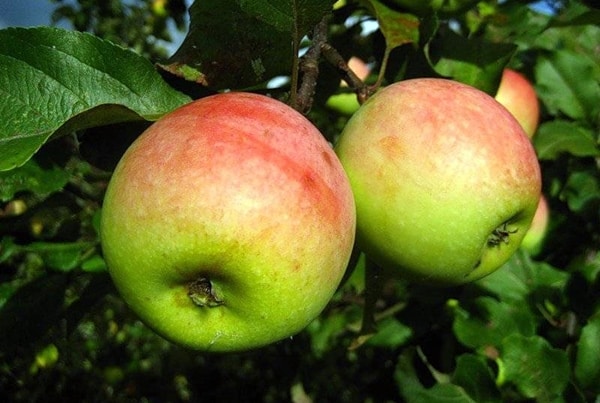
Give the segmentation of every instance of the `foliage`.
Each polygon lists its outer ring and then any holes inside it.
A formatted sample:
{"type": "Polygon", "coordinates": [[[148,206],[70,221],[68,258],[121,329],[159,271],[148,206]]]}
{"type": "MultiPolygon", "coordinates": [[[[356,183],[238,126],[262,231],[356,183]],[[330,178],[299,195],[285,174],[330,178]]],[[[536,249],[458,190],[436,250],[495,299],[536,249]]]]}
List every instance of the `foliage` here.
{"type": "Polygon", "coordinates": [[[182,1],[120,2],[78,1],[76,6],[58,0],[55,19],[68,18],[76,31],[40,27],[0,29],[0,82],[4,101],[0,105],[0,289],[0,398],[4,401],[63,401],[73,396],[79,401],[187,401],[210,400],[315,401],[498,402],[502,401],[581,402],[600,399],[600,179],[599,175],[600,95],[600,12],[591,1],[550,1],[554,13],[537,12],[527,1],[483,1],[449,12],[420,11],[417,16],[399,2],[374,0],[329,2],[317,0],[196,1],[191,5],[189,33],[177,52],[163,59],[155,39],[170,39],[164,32],[170,19],[182,26],[182,1]],[[326,101],[333,93],[355,90],[360,96],[380,85],[418,76],[450,77],[494,94],[505,66],[520,70],[534,83],[542,105],[541,125],[533,140],[543,171],[544,189],[551,207],[550,227],[541,251],[533,256],[521,250],[499,271],[474,283],[455,288],[439,289],[386,280],[374,296],[368,275],[372,268],[361,254],[352,262],[347,279],[323,314],[298,336],[253,352],[218,356],[188,351],[164,341],[137,320],[119,298],[106,271],[96,232],[103,194],[112,169],[128,145],[153,120],[189,100],[216,91],[246,89],[289,101],[302,96],[300,85],[314,84],[308,116],[332,143],[348,117],[327,108],[326,101]],[[318,76],[307,61],[293,56],[319,41],[313,28],[324,17],[328,43],[318,49],[318,76]],[[351,80],[342,62],[354,54],[369,62],[373,72],[364,85],[351,80]],[[361,326],[364,311],[373,322],[373,328],[361,326]],[[339,89],[340,77],[348,78],[352,86],[339,89]]]}

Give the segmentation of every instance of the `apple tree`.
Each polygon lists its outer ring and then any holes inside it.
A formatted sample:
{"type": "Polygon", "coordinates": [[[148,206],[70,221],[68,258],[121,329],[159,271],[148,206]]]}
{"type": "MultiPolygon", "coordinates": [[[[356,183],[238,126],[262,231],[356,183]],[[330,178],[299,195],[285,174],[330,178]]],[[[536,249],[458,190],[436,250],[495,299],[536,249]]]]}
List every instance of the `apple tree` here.
{"type": "MultiPolygon", "coordinates": [[[[0,29],[0,373],[1,401],[196,401],[211,400],[310,401],[495,402],[512,401],[569,402],[598,401],[600,395],[600,9],[594,1],[463,0],[449,1],[384,0],[251,0],[53,1],[56,7],[51,21],[72,27],[12,27],[0,29]],[[454,80],[495,98],[506,70],[515,71],[534,91],[538,103],[528,117],[527,135],[540,167],[542,197],[536,217],[516,252],[495,272],[468,283],[444,286],[385,274],[374,260],[358,246],[353,249],[342,280],[323,310],[300,331],[259,348],[226,353],[194,350],[169,341],[154,332],[116,288],[109,273],[100,234],[105,192],[124,153],[154,122],[185,105],[222,93],[248,92],[269,97],[303,115],[334,146],[350,120],[381,89],[406,80],[426,78],[454,80]],[[178,29],[185,38],[176,46],[168,46],[178,29]],[[363,60],[361,69],[349,60],[363,60]]],[[[511,112],[511,100],[520,113],[528,109],[525,83],[498,100],[511,112]]],[[[461,116],[461,108],[449,110],[443,98],[420,107],[447,116],[449,124],[461,116]]],[[[315,243],[305,228],[287,228],[299,235],[288,247],[293,252],[315,243]]],[[[504,225],[495,228],[489,246],[503,246],[517,230],[504,225]]],[[[143,231],[151,222],[137,222],[135,228],[120,224],[119,231],[143,231]]],[[[498,156],[512,138],[497,132],[498,156]]],[[[281,304],[270,309],[289,310],[290,318],[299,307],[281,304]]],[[[279,209],[272,222],[286,226],[284,215],[279,209]]],[[[421,252],[423,263],[440,250],[421,252]]],[[[299,283],[287,284],[284,290],[302,290],[299,283]]],[[[476,188],[461,197],[475,201],[476,188]]],[[[455,208],[441,203],[434,212],[455,208]]],[[[162,317],[178,315],[166,307],[162,317]]],[[[132,291],[147,283],[129,284],[132,291]]],[[[402,106],[389,112],[402,115],[402,106]]],[[[446,239],[459,233],[446,231],[446,239]]],[[[248,186],[246,180],[231,186],[248,186]]]]}

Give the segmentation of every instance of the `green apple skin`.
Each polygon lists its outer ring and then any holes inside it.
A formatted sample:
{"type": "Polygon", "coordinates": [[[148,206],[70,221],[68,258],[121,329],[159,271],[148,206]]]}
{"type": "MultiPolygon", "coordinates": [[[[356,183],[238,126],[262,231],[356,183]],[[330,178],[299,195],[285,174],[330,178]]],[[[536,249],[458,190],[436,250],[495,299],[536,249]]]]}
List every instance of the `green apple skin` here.
{"type": "Polygon", "coordinates": [[[517,249],[531,222],[540,197],[541,181],[540,167],[531,143],[514,117],[492,97],[474,88],[451,80],[425,78],[402,81],[389,85],[369,98],[349,120],[336,145],[336,151],[349,177],[355,196],[357,212],[357,244],[369,258],[390,273],[411,281],[432,285],[454,285],[476,280],[498,269],[517,249]]]}
{"type": "Polygon", "coordinates": [[[532,223],[521,244],[521,248],[527,251],[532,255],[536,255],[541,251],[548,228],[550,211],[546,197],[542,195],[535,213],[532,223]]]}
{"type": "Polygon", "coordinates": [[[529,138],[533,137],[538,127],[540,114],[538,97],[533,85],[521,74],[514,70],[508,68],[503,70],[502,76],[495,98],[500,103],[509,110],[521,125],[529,138]]]}
{"type": "Polygon", "coordinates": [[[123,298],[145,323],[165,338],[189,348],[207,351],[238,351],[256,348],[294,335],[320,314],[339,285],[349,260],[355,236],[355,206],[348,179],[331,146],[310,122],[287,105],[265,96],[248,93],[226,93],[200,99],[169,113],[150,126],[127,150],[115,170],[106,192],[101,219],[101,240],[110,275],[123,298]]]}

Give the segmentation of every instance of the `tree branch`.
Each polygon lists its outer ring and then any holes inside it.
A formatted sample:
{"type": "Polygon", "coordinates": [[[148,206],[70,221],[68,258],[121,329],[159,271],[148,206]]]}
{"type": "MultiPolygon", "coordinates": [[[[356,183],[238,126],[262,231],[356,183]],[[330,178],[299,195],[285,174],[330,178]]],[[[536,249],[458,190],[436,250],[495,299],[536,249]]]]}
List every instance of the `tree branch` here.
{"type": "Polygon", "coordinates": [[[299,68],[302,73],[302,81],[298,90],[296,99],[291,106],[305,115],[311,108],[319,72],[318,66],[322,47],[327,42],[327,15],[314,27],[312,38],[313,43],[304,56],[300,60],[300,64],[299,68]]]}

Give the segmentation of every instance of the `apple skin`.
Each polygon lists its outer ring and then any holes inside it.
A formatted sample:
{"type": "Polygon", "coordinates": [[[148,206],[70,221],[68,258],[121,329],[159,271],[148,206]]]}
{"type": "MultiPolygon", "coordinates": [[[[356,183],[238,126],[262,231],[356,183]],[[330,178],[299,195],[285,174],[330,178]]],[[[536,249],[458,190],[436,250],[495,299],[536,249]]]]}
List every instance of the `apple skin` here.
{"type": "Polygon", "coordinates": [[[411,281],[432,285],[453,285],[473,281],[498,269],[517,249],[531,222],[540,197],[541,181],[540,167],[531,143],[514,117],[492,97],[470,86],[444,79],[425,78],[402,81],[392,84],[376,93],[350,118],[336,144],[336,151],[349,177],[355,196],[357,212],[357,245],[373,261],[389,273],[411,281]]]}
{"type": "Polygon", "coordinates": [[[123,298],[145,323],[165,338],[189,348],[208,351],[236,351],[252,349],[292,336],[301,330],[322,311],[339,285],[349,260],[355,237],[355,206],[348,180],[331,146],[309,121],[287,105],[265,96],[248,93],[227,93],[204,98],[184,106],[164,116],[148,128],[126,151],[115,170],[106,192],[101,221],[101,240],[110,275],[123,298]]]}
{"type": "Polygon", "coordinates": [[[542,247],[548,228],[550,211],[546,197],[542,195],[535,213],[532,223],[521,244],[521,248],[527,251],[532,255],[535,255],[539,253],[542,247]]]}
{"type": "Polygon", "coordinates": [[[533,137],[538,127],[540,114],[539,103],[536,92],[532,84],[521,74],[514,70],[508,68],[503,70],[502,77],[495,98],[500,103],[509,110],[521,125],[529,138],[533,137]]]}

